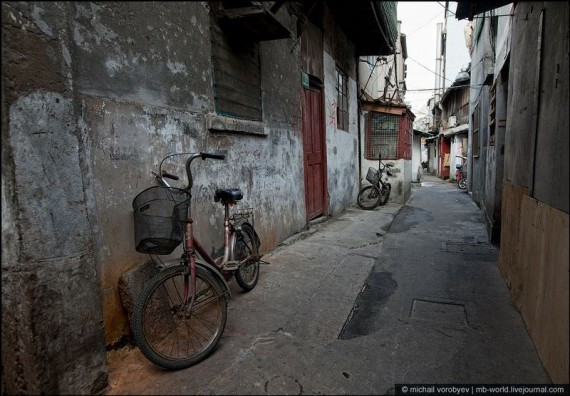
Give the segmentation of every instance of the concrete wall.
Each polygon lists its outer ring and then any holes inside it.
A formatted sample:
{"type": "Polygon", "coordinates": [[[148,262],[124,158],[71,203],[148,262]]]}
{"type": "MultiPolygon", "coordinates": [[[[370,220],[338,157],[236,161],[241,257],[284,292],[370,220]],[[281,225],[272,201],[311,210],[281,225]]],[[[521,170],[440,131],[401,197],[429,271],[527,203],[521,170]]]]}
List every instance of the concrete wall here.
{"type": "Polygon", "coordinates": [[[93,196],[87,187],[85,145],[81,131],[82,120],[78,113],[80,103],[76,95],[77,82],[74,77],[78,67],[72,60],[72,30],[67,22],[80,11],[69,3],[5,3],[2,7],[2,251],[2,393],[40,394],[72,394],[97,393],[104,389],[107,382],[105,349],[97,269],[97,252],[99,248],[92,232],[90,220],[93,196]]]}
{"type": "MultiPolygon", "coordinates": [[[[388,202],[393,202],[403,204],[407,202],[411,193],[412,171],[412,160],[407,160],[402,159],[398,160],[382,160],[383,163],[394,165],[391,169],[393,175],[388,177],[388,181],[392,187],[391,193],[388,202]]],[[[372,167],[378,169],[378,160],[368,160],[363,157],[362,162],[361,174],[362,178],[360,182],[361,187],[370,184],[366,179],[366,175],[369,167],[372,167]]],[[[386,173],[385,172],[382,177],[386,177],[386,173]]]]}
{"type": "Polygon", "coordinates": [[[355,204],[359,190],[358,181],[358,127],[357,118],[356,59],[353,45],[342,31],[325,6],[324,35],[324,51],[323,56],[324,74],[325,113],[327,160],[327,179],[329,199],[328,215],[336,215],[347,207],[355,204]],[[349,123],[349,130],[347,131],[337,128],[336,111],[336,105],[338,101],[336,87],[336,64],[348,75],[349,123]]]}
{"type": "MultiPolygon", "coordinates": [[[[490,54],[492,53],[490,45],[489,30],[489,24],[486,20],[478,38],[477,37],[477,28],[473,40],[473,47],[471,55],[471,74],[470,82],[471,86],[470,93],[468,147],[468,190],[476,204],[480,206],[485,194],[485,180],[487,160],[488,125],[489,103],[489,85],[483,85],[488,74],[493,74],[493,60],[490,54]],[[479,156],[473,154],[473,120],[472,116],[475,110],[477,103],[480,107],[479,130],[479,156]]],[[[477,23],[481,23],[481,19],[477,19],[477,23]]]]}
{"type": "MultiPolygon", "coordinates": [[[[259,43],[263,121],[256,123],[241,122],[243,130],[249,128],[256,133],[235,133],[231,123],[214,115],[210,41],[211,17],[206,3],[169,3],[160,7],[126,3],[69,3],[3,3],[3,61],[2,182],[3,389],[8,392],[89,393],[106,387],[105,344],[113,344],[130,331],[117,288],[119,275],[149,259],[134,250],[132,199],[144,189],[155,184],[150,173],[167,153],[227,150],[226,162],[196,160],[194,166],[193,213],[203,246],[214,255],[221,251],[222,217],[220,205],[212,202],[215,187],[240,187],[245,195],[239,206],[255,208],[255,225],[262,241],[262,251],[266,251],[306,226],[301,125],[301,51],[294,38],[259,43]]],[[[325,13],[324,73],[326,106],[329,214],[337,214],[357,200],[358,182],[355,63],[354,48],[329,14],[325,13]],[[350,76],[350,131],[336,130],[336,123],[329,127],[335,63],[339,63],[350,76]]],[[[277,15],[294,32],[297,21],[282,7],[277,15]]],[[[183,177],[183,169],[174,161],[165,167],[183,177]]]]}
{"type": "Polygon", "coordinates": [[[500,267],[510,289],[514,304],[519,309],[546,369],[554,383],[569,383],[568,337],[568,264],[568,181],[569,176],[568,133],[569,128],[568,109],[569,91],[568,82],[569,64],[568,57],[568,3],[532,2],[517,4],[513,20],[509,72],[502,209],[500,267]]]}
{"type": "Polygon", "coordinates": [[[417,180],[418,169],[421,165],[421,135],[414,134],[413,138],[412,153],[411,176],[412,182],[417,180]]]}

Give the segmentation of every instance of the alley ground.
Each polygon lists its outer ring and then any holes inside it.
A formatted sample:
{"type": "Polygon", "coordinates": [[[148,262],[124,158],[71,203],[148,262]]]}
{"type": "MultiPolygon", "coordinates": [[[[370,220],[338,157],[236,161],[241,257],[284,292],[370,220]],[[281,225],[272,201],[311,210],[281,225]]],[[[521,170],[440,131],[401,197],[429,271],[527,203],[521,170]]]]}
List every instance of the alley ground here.
{"type": "Polygon", "coordinates": [[[498,248],[488,244],[485,228],[478,209],[466,193],[452,184],[426,175],[424,182],[416,188],[405,206],[390,204],[366,212],[354,206],[337,218],[315,226],[311,230],[279,247],[264,258],[271,264],[262,266],[259,285],[246,295],[233,283],[226,331],[215,353],[200,364],[182,371],[168,372],[154,366],[134,347],[109,352],[110,394],[393,394],[395,384],[402,383],[550,383],[518,312],[512,307],[508,290],[497,267],[498,248]]]}

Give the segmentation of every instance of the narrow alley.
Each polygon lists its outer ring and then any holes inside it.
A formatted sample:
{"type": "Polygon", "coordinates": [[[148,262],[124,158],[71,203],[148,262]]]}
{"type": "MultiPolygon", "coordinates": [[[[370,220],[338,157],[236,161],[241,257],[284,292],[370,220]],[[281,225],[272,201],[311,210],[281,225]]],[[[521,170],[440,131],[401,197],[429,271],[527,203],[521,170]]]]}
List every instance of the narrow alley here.
{"type": "Polygon", "coordinates": [[[405,206],[392,203],[369,212],[353,207],[339,217],[313,227],[296,241],[286,242],[264,258],[271,263],[262,267],[259,284],[250,294],[242,294],[233,284],[227,328],[217,350],[202,363],[183,371],[167,372],[155,367],[136,349],[124,348],[110,352],[109,394],[393,394],[397,383],[550,383],[519,314],[512,306],[508,290],[497,267],[497,248],[487,243],[485,227],[477,208],[465,192],[450,183],[428,175],[421,186],[413,189],[411,198],[405,206]]]}

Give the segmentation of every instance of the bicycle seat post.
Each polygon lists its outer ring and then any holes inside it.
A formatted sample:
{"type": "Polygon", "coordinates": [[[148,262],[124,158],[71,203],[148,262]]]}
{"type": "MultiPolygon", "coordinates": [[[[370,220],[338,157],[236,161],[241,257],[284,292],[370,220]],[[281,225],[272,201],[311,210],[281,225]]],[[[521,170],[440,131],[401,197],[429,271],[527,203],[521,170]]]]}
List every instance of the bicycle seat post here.
{"type": "Polygon", "coordinates": [[[224,252],[223,261],[221,262],[225,263],[229,261],[230,259],[230,231],[229,208],[229,204],[226,200],[224,203],[224,252]]]}

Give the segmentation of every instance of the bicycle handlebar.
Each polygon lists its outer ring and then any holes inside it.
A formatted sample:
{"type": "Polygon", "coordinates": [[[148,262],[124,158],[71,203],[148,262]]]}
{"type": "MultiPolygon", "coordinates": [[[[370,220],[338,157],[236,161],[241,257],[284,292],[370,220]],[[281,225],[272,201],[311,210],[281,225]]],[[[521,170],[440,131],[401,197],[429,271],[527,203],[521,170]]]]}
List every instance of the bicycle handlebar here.
{"type": "Polygon", "coordinates": [[[152,173],[162,184],[168,187],[170,186],[164,181],[164,177],[173,179],[174,180],[179,180],[178,176],[162,171],[162,163],[168,158],[173,156],[184,155],[190,155],[186,162],[185,166],[188,178],[188,185],[186,188],[186,190],[190,191],[193,185],[193,180],[190,165],[193,160],[200,157],[204,160],[208,159],[225,160],[225,154],[216,154],[201,152],[198,153],[179,153],[171,154],[163,158],[159,166],[159,174],[152,173]]]}
{"type": "Polygon", "coordinates": [[[200,153],[201,156],[203,160],[207,159],[207,158],[219,160],[223,160],[225,159],[225,155],[216,154],[204,153],[200,153]]]}

